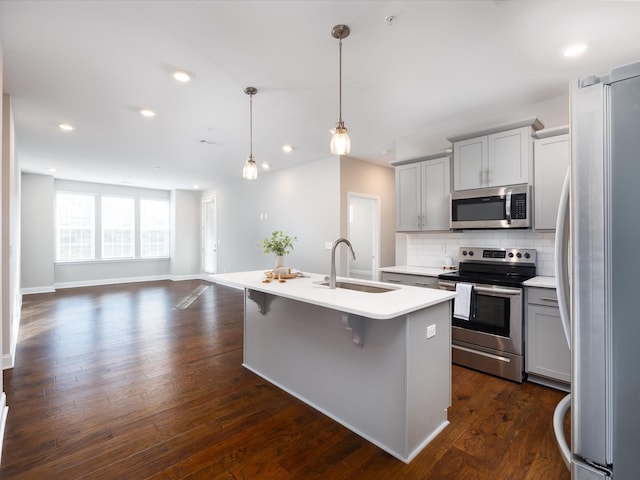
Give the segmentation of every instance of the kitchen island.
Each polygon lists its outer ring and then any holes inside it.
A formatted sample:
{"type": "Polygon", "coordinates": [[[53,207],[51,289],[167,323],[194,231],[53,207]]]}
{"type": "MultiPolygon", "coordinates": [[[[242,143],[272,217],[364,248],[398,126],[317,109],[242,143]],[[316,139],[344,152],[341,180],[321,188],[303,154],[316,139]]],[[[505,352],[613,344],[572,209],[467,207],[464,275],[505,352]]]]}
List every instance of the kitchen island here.
{"type": "MultiPolygon", "coordinates": [[[[243,366],[340,423],[407,464],[448,424],[447,411],[451,401],[450,321],[452,292],[358,280],[359,284],[389,288],[387,292],[373,293],[319,285],[325,277],[316,275],[294,278],[282,283],[276,280],[266,284],[263,270],[214,275],[212,281],[245,290],[244,340],[243,366]]],[[[338,281],[353,281],[338,277],[338,281]]]]}

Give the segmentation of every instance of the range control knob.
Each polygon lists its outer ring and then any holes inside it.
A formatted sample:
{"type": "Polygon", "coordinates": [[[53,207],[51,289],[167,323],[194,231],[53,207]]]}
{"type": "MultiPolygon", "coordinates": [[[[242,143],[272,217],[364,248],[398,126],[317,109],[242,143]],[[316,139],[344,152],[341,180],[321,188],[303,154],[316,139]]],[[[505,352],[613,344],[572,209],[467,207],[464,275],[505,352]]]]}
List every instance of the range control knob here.
{"type": "Polygon", "coordinates": [[[473,256],[474,254],[474,252],[473,251],[469,251],[469,256],[473,256]]]}
{"type": "Polygon", "coordinates": [[[467,251],[465,250],[463,250],[462,253],[463,256],[467,256],[467,251]]]}
{"type": "Polygon", "coordinates": [[[509,252],[508,255],[510,258],[513,258],[514,256],[513,252],[509,252]]]}
{"type": "Polygon", "coordinates": [[[522,256],[522,255],[519,251],[516,255],[517,258],[521,258],[522,256]]]}
{"type": "Polygon", "coordinates": [[[525,253],[525,255],[524,255],[526,259],[529,259],[531,255],[529,253],[525,253]]]}

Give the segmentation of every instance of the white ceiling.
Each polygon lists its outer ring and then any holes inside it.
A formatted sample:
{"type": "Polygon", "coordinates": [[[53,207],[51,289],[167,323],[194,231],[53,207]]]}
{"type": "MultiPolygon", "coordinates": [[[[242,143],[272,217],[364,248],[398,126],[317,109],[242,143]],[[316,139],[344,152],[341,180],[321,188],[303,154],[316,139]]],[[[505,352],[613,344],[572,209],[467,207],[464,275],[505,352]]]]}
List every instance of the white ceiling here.
{"type": "Polygon", "coordinates": [[[4,53],[4,91],[11,96],[15,115],[17,152],[23,170],[45,174],[54,167],[59,178],[170,189],[212,188],[222,183],[241,181],[242,166],[249,152],[249,99],[243,88],[253,86],[259,90],[253,101],[254,154],[258,163],[269,162],[274,170],[329,157],[329,138],[338,116],[338,41],[330,35],[334,24],[349,24],[352,34],[343,41],[343,118],[352,138],[352,157],[388,165],[395,157],[398,140],[421,134],[436,151],[448,147],[445,137],[485,123],[499,112],[518,112],[520,107],[567,95],[568,81],[585,75],[606,73],[611,67],[640,60],[638,37],[640,2],[588,1],[313,1],[205,1],[117,1],[0,0],[0,39],[4,53]],[[561,53],[564,46],[579,40],[588,42],[589,49],[581,58],[565,59],[561,53]],[[190,84],[177,84],[169,74],[178,67],[196,75],[190,84]],[[144,106],[158,112],[154,118],[144,119],[137,111],[144,106]],[[65,122],[75,126],[74,132],[64,133],[56,125],[65,122]],[[295,147],[288,156],[280,150],[284,143],[295,147]],[[395,16],[391,25],[384,19],[395,16]]]}

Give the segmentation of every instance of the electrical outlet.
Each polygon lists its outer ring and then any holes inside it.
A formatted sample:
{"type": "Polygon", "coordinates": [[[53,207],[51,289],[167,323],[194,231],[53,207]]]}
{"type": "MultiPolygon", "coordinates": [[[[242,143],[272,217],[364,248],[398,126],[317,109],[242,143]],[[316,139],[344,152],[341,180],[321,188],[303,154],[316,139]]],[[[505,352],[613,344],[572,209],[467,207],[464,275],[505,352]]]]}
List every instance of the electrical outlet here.
{"type": "Polygon", "coordinates": [[[427,339],[432,337],[436,335],[436,325],[435,324],[427,326],[426,333],[426,337],[427,339]]]}
{"type": "Polygon", "coordinates": [[[325,244],[325,249],[327,250],[331,250],[333,245],[333,242],[329,241],[326,241],[325,244]]]}

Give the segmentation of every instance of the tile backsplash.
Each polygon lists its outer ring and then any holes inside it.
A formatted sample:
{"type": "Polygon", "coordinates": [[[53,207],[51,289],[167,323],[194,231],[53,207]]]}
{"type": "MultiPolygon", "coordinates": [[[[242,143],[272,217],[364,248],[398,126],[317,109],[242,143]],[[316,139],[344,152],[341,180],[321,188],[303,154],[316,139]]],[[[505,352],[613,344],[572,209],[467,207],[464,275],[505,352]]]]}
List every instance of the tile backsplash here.
{"type": "MultiPolygon", "coordinates": [[[[554,250],[555,232],[538,232],[526,230],[468,230],[459,232],[416,233],[406,234],[396,234],[406,236],[406,264],[414,266],[441,267],[445,264],[446,257],[452,257],[453,265],[457,266],[459,247],[529,248],[537,250],[537,274],[543,276],[554,276],[554,250]]],[[[401,264],[402,259],[398,258],[396,263],[401,264]]]]}

